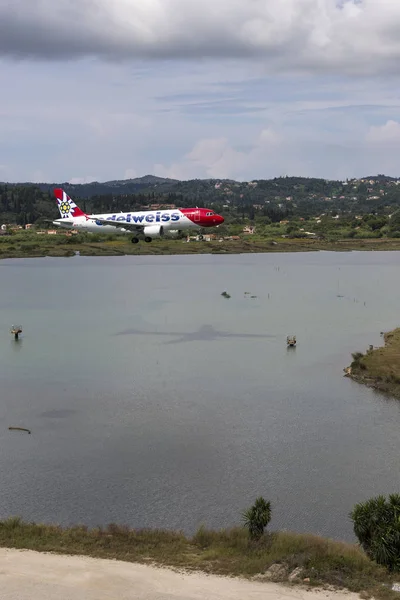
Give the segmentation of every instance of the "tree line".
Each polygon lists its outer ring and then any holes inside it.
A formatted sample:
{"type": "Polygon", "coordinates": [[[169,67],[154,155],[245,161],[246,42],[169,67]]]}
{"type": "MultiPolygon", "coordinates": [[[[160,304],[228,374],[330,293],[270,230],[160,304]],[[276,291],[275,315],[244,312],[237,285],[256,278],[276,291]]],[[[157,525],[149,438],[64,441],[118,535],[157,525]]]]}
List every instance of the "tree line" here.
{"type": "MultiPolygon", "coordinates": [[[[270,222],[275,223],[285,219],[310,218],[319,215],[363,216],[387,217],[400,209],[400,188],[391,178],[377,179],[374,183],[329,181],[321,179],[290,177],[250,182],[240,182],[208,180],[178,181],[160,179],[153,183],[139,183],[111,182],[107,184],[61,185],[73,197],[84,211],[99,213],[138,210],[151,204],[174,204],[179,207],[197,206],[201,207],[208,206],[223,214],[229,222],[253,221],[262,218],[266,224],[270,222]]],[[[59,215],[52,191],[56,184],[0,184],[0,222],[23,224],[57,219],[59,215]]]]}

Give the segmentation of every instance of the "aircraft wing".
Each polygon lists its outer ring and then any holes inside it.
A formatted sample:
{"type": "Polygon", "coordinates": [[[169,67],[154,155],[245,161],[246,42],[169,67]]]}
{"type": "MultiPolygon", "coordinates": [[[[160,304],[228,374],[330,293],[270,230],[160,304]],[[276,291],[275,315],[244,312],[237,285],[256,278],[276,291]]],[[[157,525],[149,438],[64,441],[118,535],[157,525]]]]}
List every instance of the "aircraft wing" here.
{"type": "Polygon", "coordinates": [[[98,224],[105,225],[109,225],[113,226],[117,228],[122,228],[130,231],[134,231],[138,232],[143,230],[146,225],[139,224],[133,223],[129,223],[125,221],[115,221],[97,218],[92,220],[98,224]]]}

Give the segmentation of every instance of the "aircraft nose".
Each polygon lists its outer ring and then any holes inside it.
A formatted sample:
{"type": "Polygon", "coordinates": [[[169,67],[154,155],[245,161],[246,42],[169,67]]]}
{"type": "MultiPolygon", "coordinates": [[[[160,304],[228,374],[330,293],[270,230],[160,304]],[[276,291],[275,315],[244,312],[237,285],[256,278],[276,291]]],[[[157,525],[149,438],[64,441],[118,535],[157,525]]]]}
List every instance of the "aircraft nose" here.
{"type": "Polygon", "coordinates": [[[218,215],[217,214],[215,219],[214,219],[217,225],[219,225],[223,223],[224,222],[224,218],[222,216],[218,215]]]}

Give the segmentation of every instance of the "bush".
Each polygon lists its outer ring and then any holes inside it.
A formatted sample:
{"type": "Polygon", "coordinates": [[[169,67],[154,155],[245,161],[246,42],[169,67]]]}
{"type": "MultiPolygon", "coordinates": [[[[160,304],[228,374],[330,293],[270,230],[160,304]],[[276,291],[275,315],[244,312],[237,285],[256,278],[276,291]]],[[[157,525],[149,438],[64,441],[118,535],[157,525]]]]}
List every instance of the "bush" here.
{"type": "Polygon", "coordinates": [[[245,527],[249,530],[250,537],[254,540],[258,540],[262,537],[265,528],[271,520],[271,503],[266,501],[263,497],[258,497],[255,502],[254,505],[247,510],[243,512],[243,519],[245,527]]]}
{"type": "Polygon", "coordinates": [[[363,360],[364,356],[361,352],[355,352],[357,353],[352,353],[352,356],[353,360],[351,364],[351,367],[354,369],[358,368],[365,369],[365,366],[363,362],[362,364],[362,358],[363,360]]]}
{"type": "Polygon", "coordinates": [[[362,503],[356,504],[350,515],[353,523],[354,532],[364,550],[368,556],[379,564],[385,566],[391,571],[400,571],[400,494],[391,494],[388,500],[383,496],[379,496],[362,503]]]}

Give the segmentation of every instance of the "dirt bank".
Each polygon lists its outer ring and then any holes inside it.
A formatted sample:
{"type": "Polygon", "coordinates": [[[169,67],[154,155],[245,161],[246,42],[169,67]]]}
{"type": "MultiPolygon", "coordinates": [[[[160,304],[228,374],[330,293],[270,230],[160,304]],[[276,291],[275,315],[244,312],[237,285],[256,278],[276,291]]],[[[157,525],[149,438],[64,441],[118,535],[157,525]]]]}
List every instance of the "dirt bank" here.
{"type": "Polygon", "coordinates": [[[358,600],[359,596],[355,594],[324,591],[311,591],[297,587],[284,587],[277,584],[255,582],[201,574],[189,574],[149,566],[109,560],[54,555],[27,551],[0,549],[0,582],[1,598],[5,600],[170,600],[346,600],[358,600]]]}

